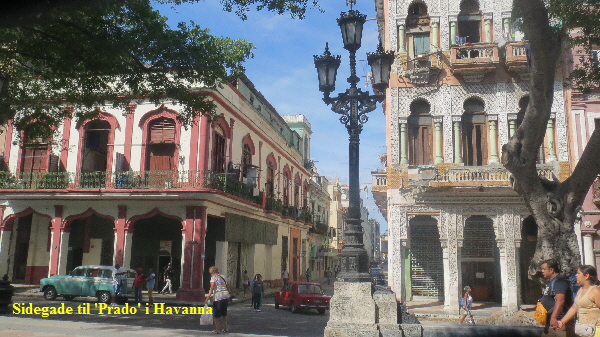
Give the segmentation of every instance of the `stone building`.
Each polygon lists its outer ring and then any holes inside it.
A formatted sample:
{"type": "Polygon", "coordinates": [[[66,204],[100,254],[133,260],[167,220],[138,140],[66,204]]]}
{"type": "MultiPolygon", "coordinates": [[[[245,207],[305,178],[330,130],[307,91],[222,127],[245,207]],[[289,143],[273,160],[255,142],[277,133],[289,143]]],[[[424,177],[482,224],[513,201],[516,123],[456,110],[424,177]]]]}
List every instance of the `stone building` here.
{"type": "MultiPolygon", "coordinates": [[[[178,298],[200,300],[208,286],[208,266],[217,265],[233,286],[241,286],[241,272],[246,269],[250,275],[260,273],[274,285],[280,282],[281,269],[289,268],[291,280],[297,280],[308,263],[305,255],[308,231],[312,226],[312,215],[303,207],[308,203],[311,172],[305,167],[310,144],[307,132],[302,136],[291,128],[247,78],[243,77],[216,90],[194,89],[205,94],[216,104],[219,117],[213,121],[202,115],[186,128],[179,122],[177,105],[156,106],[147,102],[131,104],[125,113],[108,107],[98,107],[98,118],[76,122],[68,118],[55,131],[52,139],[27,139],[17,137],[17,132],[10,123],[2,135],[4,172],[1,177],[0,226],[0,274],[7,273],[13,281],[34,284],[47,275],[64,274],[81,264],[120,264],[128,267],[161,270],[170,262],[176,272],[175,283],[178,298]]],[[[304,131],[311,129],[304,117],[294,116],[296,126],[303,124],[304,131]]]]}
{"type": "MultiPolygon", "coordinates": [[[[462,286],[471,285],[475,301],[496,302],[508,310],[517,310],[522,303],[532,303],[539,295],[539,287],[527,279],[526,270],[535,248],[537,229],[522,200],[511,188],[508,173],[499,162],[500,149],[519,126],[528,102],[528,73],[525,41],[519,41],[522,35],[510,25],[512,0],[434,0],[375,0],[380,37],[387,50],[394,50],[396,55],[385,103],[387,159],[386,170],[373,173],[373,194],[389,225],[389,284],[401,300],[433,299],[442,301],[448,313],[457,313],[462,286]]],[[[557,74],[551,117],[538,160],[539,175],[564,180],[570,173],[565,102],[561,74],[557,74]]]]}

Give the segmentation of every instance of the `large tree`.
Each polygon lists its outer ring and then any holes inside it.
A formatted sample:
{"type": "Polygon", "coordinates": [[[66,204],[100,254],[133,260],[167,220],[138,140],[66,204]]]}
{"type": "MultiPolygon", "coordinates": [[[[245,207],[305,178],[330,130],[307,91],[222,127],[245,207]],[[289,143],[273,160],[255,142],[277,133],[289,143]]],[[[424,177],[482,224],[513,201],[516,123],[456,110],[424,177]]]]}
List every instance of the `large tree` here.
{"type": "MultiPolygon", "coordinates": [[[[551,112],[557,70],[557,66],[564,66],[562,57],[571,48],[582,48],[589,51],[591,46],[599,36],[597,1],[573,0],[515,0],[513,5],[515,17],[522,19],[522,28],[531,49],[531,61],[530,98],[523,122],[509,142],[503,146],[502,164],[513,174],[515,190],[521,195],[538,225],[538,240],[535,254],[529,269],[529,274],[533,276],[539,268],[539,262],[545,259],[554,258],[559,262],[564,272],[574,272],[580,261],[580,257],[574,227],[578,211],[589,189],[600,172],[600,130],[596,128],[570,177],[563,181],[550,181],[539,177],[536,168],[537,155],[542,144],[551,112]]],[[[565,84],[573,86],[573,90],[586,91],[593,90],[597,85],[599,71],[597,65],[586,61],[565,80],[565,84]]]]}
{"type": "MultiPolygon", "coordinates": [[[[30,0],[4,2],[0,14],[0,123],[12,118],[17,128],[33,136],[47,137],[51,129],[47,126],[58,126],[67,115],[73,115],[76,119],[87,118],[93,114],[96,106],[107,105],[123,108],[134,99],[148,99],[157,105],[167,101],[182,104],[183,112],[181,118],[187,126],[196,114],[213,114],[214,105],[196,92],[195,88],[214,88],[233,75],[243,72],[243,61],[252,55],[253,45],[246,41],[212,36],[209,31],[194,23],[179,23],[177,29],[171,29],[163,16],[153,8],[150,0],[30,0]]],[[[262,9],[302,17],[313,0],[221,0],[224,9],[236,12],[242,19],[250,8],[262,9]]],[[[201,2],[201,0],[160,0],[175,6],[184,2],[201,2]]]]}

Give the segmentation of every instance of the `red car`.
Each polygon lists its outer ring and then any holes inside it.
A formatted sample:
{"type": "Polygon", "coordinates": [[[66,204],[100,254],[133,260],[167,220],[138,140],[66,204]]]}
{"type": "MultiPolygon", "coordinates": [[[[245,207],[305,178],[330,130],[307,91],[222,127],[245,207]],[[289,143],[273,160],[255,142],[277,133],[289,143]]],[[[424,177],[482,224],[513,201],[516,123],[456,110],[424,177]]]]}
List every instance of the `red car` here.
{"type": "Polygon", "coordinates": [[[290,282],[282,288],[282,290],[274,293],[275,301],[275,308],[278,309],[280,305],[283,306],[289,306],[292,313],[297,313],[299,309],[316,309],[320,314],[324,314],[329,307],[331,297],[324,294],[320,284],[319,283],[301,282],[290,282]]]}

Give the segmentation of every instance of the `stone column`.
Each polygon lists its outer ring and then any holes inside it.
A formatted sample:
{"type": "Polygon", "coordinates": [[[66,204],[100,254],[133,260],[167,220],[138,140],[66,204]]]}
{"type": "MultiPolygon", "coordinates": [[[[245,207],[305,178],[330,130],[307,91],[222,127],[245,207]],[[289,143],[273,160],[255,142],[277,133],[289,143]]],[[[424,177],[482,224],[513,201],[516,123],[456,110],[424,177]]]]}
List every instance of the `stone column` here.
{"type": "Polygon", "coordinates": [[[490,156],[490,164],[498,164],[499,162],[498,154],[497,131],[497,116],[489,116],[490,138],[489,136],[491,153],[490,156]]]}
{"type": "Polygon", "coordinates": [[[461,137],[460,128],[461,122],[460,117],[453,117],[454,137],[454,163],[463,163],[461,153],[461,137]]]}
{"type": "Polygon", "coordinates": [[[450,46],[458,44],[456,42],[457,23],[455,19],[450,22],[450,46]]]}
{"type": "Polygon", "coordinates": [[[13,236],[13,230],[6,230],[0,229],[0,275],[9,274],[9,266],[8,262],[9,258],[9,250],[11,239],[12,234],[13,236]]]}
{"type": "Polygon", "coordinates": [[[125,231],[124,235],[125,241],[124,239],[123,256],[123,265],[126,266],[133,267],[131,263],[132,241],[133,233],[126,231],[125,231]]]}
{"type": "Polygon", "coordinates": [[[548,124],[547,128],[546,135],[548,142],[548,161],[556,161],[557,157],[556,158],[555,146],[554,125],[554,119],[552,118],[548,120],[548,124]]]}
{"type": "Polygon", "coordinates": [[[398,52],[406,52],[405,45],[405,27],[403,24],[399,24],[401,25],[398,25],[398,52]]]}
{"type": "Polygon", "coordinates": [[[491,43],[492,41],[492,24],[491,19],[485,19],[484,22],[485,38],[485,42],[487,43],[491,43]]]}
{"type": "Polygon", "coordinates": [[[593,238],[592,233],[583,233],[583,248],[584,262],[585,264],[595,266],[595,258],[593,250],[593,238]]]}
{"type": "Polygon", "coordinates": [[[118,205],[118,218],[115,222],[115,232],[114,247],[113,264],[119,264],[123,266],[124,259],[125,235],[125,228],[127,212],[127,205],[118,205]]]}
{"type": "Polygon", "coordinates": [[[70,270],[68,272],[67,267],[68,247],[70,235],[70,232],[66,232],[62,231],[61,234],[60,255],[58,267],[58,275],[66,275],[70,270]]]}
{"type": "Polygon", "coordinates": [[[431,35],[432,39],[433,51],[437,51],[440,49],[439,38],[439,22],[435,21],[432,24],[432,31],[431,35]]]}
{"type": "Polygon", "coordinates": [[[456,238],[448,239],[441,241],[443,253],[444,283],[444,310],[449,314],[459,314],[459,299],[461,295],[459,280],[459,275],[460,267],[458,249],[458,242],[456,238]]]}
{"type": "Polygon", "coordinates": [[[435,152],[435,159],[434,163],[437,164],[443,163],[443,156],[442,152],[443,144],[442,123],[442,119],[440,118],[434,118],[435,135],[436,139],[435,152]]]}
{"type": "MultiPolygon", "coordinates": [[[[51,235],[50,256],[50,260],[49,275],[57,275],[59,271],[59,263],[61,252],[61,236],[63,216],[63,205],[54,205],[55,214],[51,222],[51,235]]],[[[67,254],[66,250],[62,253],[67,254]]]]}
{"type": "Polygon", "coordinates": [[[407,120],[400,121],[400,164],[408,164],[407,149],[407,122],[407,120]]]}

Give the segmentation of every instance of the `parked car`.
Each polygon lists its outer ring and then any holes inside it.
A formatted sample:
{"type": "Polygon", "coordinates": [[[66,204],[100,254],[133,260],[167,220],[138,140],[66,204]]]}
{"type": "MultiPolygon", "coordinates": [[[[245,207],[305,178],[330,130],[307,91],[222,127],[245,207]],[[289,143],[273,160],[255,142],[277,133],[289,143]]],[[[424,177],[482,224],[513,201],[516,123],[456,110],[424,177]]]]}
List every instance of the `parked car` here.
{"type": "MultiPolygon", "coordinates": [[[[76,297],[88,296],[97,298],[100,303],[109,303],[114,292],[112,284],[112,266],[91,265],[77,267],[67,275],[57,275],[41,279],[39,290],[44,293],[45,300],[54,300],[59,295],[63,296],[65,300],[72,300],[76,297]]],[[[127,302],[129,295],[133,294],[133,280],[136,272],[132,269],[120,268],[126,272],[122,288],[121,293],[117,295],[117,302],[122,303],[127,302]]]]}
{"type": "Polygon", "coordinates": [[[329,307],[331,296],[325,295],[319,283],[305,282],[290,282],[284,286],[282,290],[274,293],[275,308],[278,309],[280,305],[283,306],[290,307],[291,313],[296,313],[301,309],[316,309],[320,314],[324,314],[329,307]]]}
{"type": "Polygon", "coordinates": [[[372,279],[372,282],[376,285],[385,285],[385,276],[384,272],[382,268],[371,268],[370,271],[370,275],[372,279]]]}

